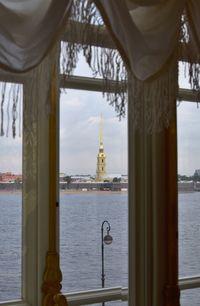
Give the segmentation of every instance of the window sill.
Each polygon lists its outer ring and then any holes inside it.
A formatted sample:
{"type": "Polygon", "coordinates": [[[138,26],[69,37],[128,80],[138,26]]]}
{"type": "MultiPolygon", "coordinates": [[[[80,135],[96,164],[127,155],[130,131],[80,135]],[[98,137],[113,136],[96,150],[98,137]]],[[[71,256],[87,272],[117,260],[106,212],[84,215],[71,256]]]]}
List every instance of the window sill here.
{"type": "Polygon", "coordinates": [[[82,305],[86,305],[111,301],[118,301],[116,300],[127,301],[128,299],[128,288],[116,287],[112,287],[114,288],[107,288],[92,290],[76,292],[64,294],[67,300],[69,306],[82,305]]]}

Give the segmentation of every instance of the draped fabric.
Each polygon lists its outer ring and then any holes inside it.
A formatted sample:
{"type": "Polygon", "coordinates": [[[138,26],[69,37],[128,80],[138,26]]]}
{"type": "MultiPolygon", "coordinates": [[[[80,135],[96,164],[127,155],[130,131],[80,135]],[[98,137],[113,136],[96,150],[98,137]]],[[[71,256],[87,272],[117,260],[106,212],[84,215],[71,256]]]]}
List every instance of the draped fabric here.
{"type": "Polygon", "coordinates": [[[178,88],[178,72],[177,67],[178,49],[181,25],[181,13],[183,12],[184,2],[180,0],[154,1],[146,5],[144,0],[140,5],[140,1],[126,1],[123,6],[119,0],[111,0],[109,1],[103,0],[95,2],[101,12],[107,26],[115,40],[120,52],[126,63],[129,75],[128,79],[129,101],[129,114],[133,121],[135,128],[143,129],[151,133],[162,129],[168,126],[176,106],[176,100],[178,88]]]}
{"type": "MultiPolygon", "coordinates": [[[[0,66],[11,71],[24,72],[39,64],[55,42],[59,32],[64,26],[68,16],[75,21],[92,24],[101,29],[104,27],[100,21],[102,17],[120,53],[113,48],[109,48],[94,52],[90,43],[91,31],[88,35],[88,43],[83,46],[84,55],[95,74],[100,73],[106,81],[118,81],[114,93],[107,95],[121,116],[124,114],[126,83],[129,78],[128,87],[132,93],[130,102],[136,128],[140,125],[142,114],[145,108],[147,121],[146,128],[151,131],[168,126],[177,96],[177,86],[173,85],[177,77],[177,65],[178,55],[184,58],[190,63],[189,78],[193,89],[199,90],[199,58],[200,44],[199,24],[200,0],[128,0],[124,1],[118,0],[43,0],[29,0],[25,1],[1,0],[0,23],[0,66]]],[[[74,45],[67,48],[64,60],[67,73],[73,70],[80,47],[74,45]]],[[[105,92],[109,90],[109,82],[105,82],[105,92]]],[[[76,32],[72,28],[72,35],[76,36],[76,32]]],[[[87,35],[85,31],[82,35],[87,35]]]]}
{"type": "MultiPolygon", "coordinates": [[[[29,113],[24,118],[23,123],[24,129],[30,128],[37,117],[37,111],[36,104],[33,97],[37,94],[44,103],[45,112],[47,112],[48,91],[45,90],[50,87],[50,78],[51,68],[47,65],[48,61],[43,61],[47,64],[39,65],[47,54],[49,54],[53,46],[57,41],[58,36],[64,25],[73,0],[59,0],[59,5],[57,0],[0,0],[0,69],[1,80],[5,79],[14,83],[20,83],[21,78],[18,80],[15,74],[27,71],[32,70],[31,75],[35,73],[35,66],[41,66],[46,72],[45,78],[43,73],[38,73],[37,77],[40,77],[40,82],[43,82],[43,94],[34,93],[34,89],[36,90],[35,81],[35,77],[30,81],[26,83],[25,87],[29,89],[24,91],[24,101],[30,101],[31,106],[24,102],[23,108],[29,113]],[[9,72],[5,78],[6,73],[2,70],[5,70],[9,72]],[[29,118],[29,123],[24,119],[29,118]]],[[[22,95],[22,86],[18,84],[13,85],[6,83],[0,83],[0,136],[9,136],[12,132],[12,136],[21,135],[21,129],[18,134],[18,128],[21,124],[21,115],[20,110],[22,95]],[[7,98],[9,103],[4,103],[7,98]]],[[[24,74],[24,80],[30,79],[30,75],[24,74]]]]}
{"type": "Polygon", "coordinates": [[[0,64],[7,69],[21,72],[29,69],[38,64],[49,51],[51,46],[55,41],[56,36],[63,24],[64,19],[69,11],[72,0],[26,0],[0,0],[0,64]]]}
{"type": "MultiPolygon", "coordinates": [[[[109,28],[120,46],[121,54],[125,55],[128,61],[132,71],[138,79],[145,80],[154,75],[162,69],[167,61],[174,52],[179,48],[179,56],[190,63],[199,63],[200,45],[199,21],[200,11],[200,0],[153,0],[149,1],[141,0],[126,0],[126,5],[121,6],[121,0],[102,0],[96,2],[109,24],[109,28]]],[[[192,77],[195,75],[189,75],[192,77]]],[[[193,85],[195,86],[195,81],[193,85]]]]}
{"type": "Polygon", "coordinates": [[[181,12],[183,12],[184,2],[183,0],[173,0],[163,1],[159,0],[155,1],[150,1],[154,4],[146,6],[145,1],[141,1],[142,5],[139,5],[140,1],[129,1],[137,5],[132,5],[127,2],[127,6],[122,6],[120,0],[109,0],[111,1],[102,0],[101,4],[107,17],[109,16],[109,23],[113,33],[120,44],[129,61],[132,70],[137,78],[144,80],[158,72],[165,63],[176,47],[179,41],[181,12]]]}

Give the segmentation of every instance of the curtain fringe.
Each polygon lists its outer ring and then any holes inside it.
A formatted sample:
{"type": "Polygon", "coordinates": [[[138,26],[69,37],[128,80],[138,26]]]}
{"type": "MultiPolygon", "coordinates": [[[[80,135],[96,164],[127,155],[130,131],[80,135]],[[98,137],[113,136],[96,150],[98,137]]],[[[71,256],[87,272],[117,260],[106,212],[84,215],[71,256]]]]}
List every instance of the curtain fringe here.
{"type": "Polygon", "coordinates": [[[87,44],[63,43],[61,49],[62,59],[61,63],[62,67],[62,72],[67,75],[71,74],[76,66],[78,59],[78,54],[82,51],[85,58],[93,73],[94,77],[99,76],[104,79],[104,88],[103,92],[110,104],[114,106],[119,117],[125,116],[127,99],[127,92],[129,92],[129,113],[133,121],[133,127],[151,133],[155,131],[159,131],[165,127],[169,127],[169,122],[173,115],[176,104],[176,99],[178,90],[177,83],[178,78],[177,67],[177,51],[172,61],[164,66],[161,72],[154,77],[144,81],[138,80],[128,69],[125,65],[117,49],[101,48],[88,44],[90,37],[95,37],[95,40],[101,40],[100,32],[104,25],[101,17],[94,3],[90,0],[84,1],[78,0],[74,0],[71,13],[71,20],[82,24],[82,33],[77,33],[77,29],[72,21],[70,24],[71,27],[70,32],[72,36],[69,40],[72,41],[76,37],[84,37],[83,41],[87,41],[87,44]],[[115,81],[116,86],[112,93],[110,87],[111,81],[115,81]],[[87,34],[87,40],[85,37],[87,34]]]}
{"type": "Polygon", "coordinates": [[[198,46],[195,45],[196,42],[195,35],[192,28],[190,25],[187,8],[182,16],[181,23],[181,32],[180,39],[181,43],[180,57],[182,57],[181,55],[184,54],[187,60],[187,61],[184,62],[185,66],[184,77],[188,79],[190,85],[192,90],[196,92],[197,102],[198,104],[200,101],[200,56],[198,50],[198,46]]]}
{"type": "MultiPolygon", "coordinates": [[[[78,43],[66,42],[61,44],[61,61],[62,73],[67,76],[73,73],[73,71],[76,66],[80,52],[82,52],[88,64],[92,71],[94,77],[102,77],[104,81],[104,87],[103,94],[115,109],[119,117],[125,116],[125,111],[127,99],[127,71],[122,59],[117,49],[104,48],[90,45],[90,43],[78,43]],[[115,81],[116,87],[111,91],[111,81],[115,81]]],[[[87,37],[85,41],[89,42],[91,36],[100,42],[102,38],[100,34],[104,24],[100,14],[92,0],[83,1],[79,0],[74,0],[71,11],[71,16],[70,18],[73,22],[69,23],[71,37],[68,41],[74,41],[74,38],[82,36],[83,38],[87,37]],[[77,22],[81,23],[81,34],[80,32],[80,27],[78,32],[74,22],[77,22]],[[92,25],[89,28],[88,25],[92,25]]]]}
{"type": "Polygon", "coordinates": [[[145,81],[140,81],[130,73],[129,80],[129,115],[132,120],[134,128],[144,132],[149,133],[160,132],[165,128],[169,127],[170,121],[173,117],[175,113],[176,105],[176,99],[178,91],[178,85],[177,81],[178,75],[178,70],[177,57],[175,56],[166,64],[164,69],[156,76],[145,81]]]}
{"type": "Polygon", "coordinates": [[[22,112],[23,91],[23,87],[22,84],[18,84],[2,82],[0,84],[0,100],[1,105],[0,126],[0,136],[4,136],[8,137],[9,136],[10,128],[12,131],[12,137],[15,138],[17,134],[21,137],[22,112]],[[18,127],[18,131],[17,133],[17,129],[18,127]]]}

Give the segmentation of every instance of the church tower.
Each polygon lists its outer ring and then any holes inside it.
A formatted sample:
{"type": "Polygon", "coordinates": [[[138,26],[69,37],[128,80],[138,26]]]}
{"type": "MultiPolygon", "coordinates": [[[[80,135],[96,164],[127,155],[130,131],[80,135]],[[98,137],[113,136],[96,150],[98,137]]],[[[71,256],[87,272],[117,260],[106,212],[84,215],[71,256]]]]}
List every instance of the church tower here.
{"type": "Polygon", "coordinates": [[[99,151],[97,157],[97,162],[96,177],[96,181],[103,181],[106,175],[106,156],[104,152],[103,140],[102,131],[102,115],[101,113],[100,120],[100,142],[99,151]]]}

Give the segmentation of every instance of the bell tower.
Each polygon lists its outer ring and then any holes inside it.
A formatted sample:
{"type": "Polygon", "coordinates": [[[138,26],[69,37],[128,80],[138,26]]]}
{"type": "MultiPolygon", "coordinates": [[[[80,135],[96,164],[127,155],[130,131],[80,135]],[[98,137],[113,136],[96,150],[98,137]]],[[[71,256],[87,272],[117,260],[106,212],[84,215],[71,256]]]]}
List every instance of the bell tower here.
{"type": "Polygon", "coordinates": [[[100,142],[99,151],[97,155],[97,160],[96,177],[96,181],[103,181],[106,175],[106,156],[104,152],[103,140],[102,125],[102,115],[101,113],[100,120],[100,142]]]}

